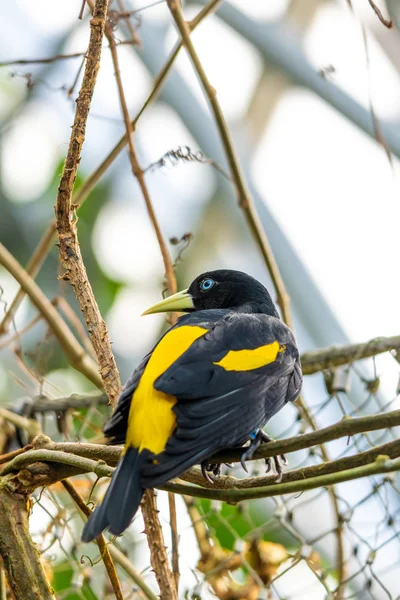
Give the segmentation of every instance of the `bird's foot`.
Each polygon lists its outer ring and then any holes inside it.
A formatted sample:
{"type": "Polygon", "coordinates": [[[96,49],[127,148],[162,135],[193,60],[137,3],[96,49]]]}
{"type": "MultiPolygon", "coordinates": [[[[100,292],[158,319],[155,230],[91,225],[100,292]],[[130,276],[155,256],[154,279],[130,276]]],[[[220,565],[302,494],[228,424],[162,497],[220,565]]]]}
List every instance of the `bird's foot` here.
{"type": "MultiPolygon", "coordinates": [[[[251,443],[241,457],[241,464],[244,470],[248,472],[245,461],[251,458],[262,443],[267,443],[274,440],[262,430],[260,429],[250,435],[251,443]]],[[[266,473],[270,472],[272,468],[272,464],[273,462],[277,476],[276,483],[281,483],[283,476],[283,465],[287,465],[287,460],[284,454],[278,456],[270,457],[265,459],[266,467],[266,473]]]]}
{"type": "Polygon", "coordinates": [[[206,460],[201,463],[201,471],[203,476],[210,484],[214,484],[215,480],[220,476],[221,472],[221,465],[216,463],[210,463],[206,460]]]}

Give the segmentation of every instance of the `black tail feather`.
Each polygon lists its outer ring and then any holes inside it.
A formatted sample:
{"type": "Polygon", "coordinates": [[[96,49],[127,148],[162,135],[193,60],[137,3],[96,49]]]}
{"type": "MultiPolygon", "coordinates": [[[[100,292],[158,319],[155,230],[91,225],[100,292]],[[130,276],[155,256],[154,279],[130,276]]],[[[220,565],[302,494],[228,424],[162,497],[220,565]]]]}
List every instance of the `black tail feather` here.
{"type": "Polygon", "coordinates": [[[102,502],[98,505],[89,518],[84,527],[81,538],[83,542],[87,542],[91,541],[99,535],[106,529],[109,529],[112,534],[117,535],[121,534],[130,524],[138,508],[144,492],[143,488],[140,481],[140,466],[144,459],[143,453],[139,453],[137,448],[129,448],[121,460],[117,468],[112,477],[110,484],[102,502]]]}

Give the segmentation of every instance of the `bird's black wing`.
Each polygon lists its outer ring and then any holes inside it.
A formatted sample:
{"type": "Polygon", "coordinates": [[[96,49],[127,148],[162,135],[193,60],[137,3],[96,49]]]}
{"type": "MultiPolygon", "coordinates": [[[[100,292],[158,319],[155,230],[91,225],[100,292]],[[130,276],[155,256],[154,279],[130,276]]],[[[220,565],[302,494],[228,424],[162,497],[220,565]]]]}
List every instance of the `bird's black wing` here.
{"type": "MultiPolygon", "coordinates": [[[[163,452],[157,456],[157,463],[149,464],[142,472],[143,486],[152,487],[178,475],[188,468],[222,449],[243,444],[253,431],[261,427],[290,400],[295,400],[300,392],[302,380],[299,356],[295,339],[290,329],[277,318],[262,314],[248,314],[231,312],[209,325],[207,332],[196,340],[153,384],[156,389],[177,398],[178,402],[173,408],[176,416],[176,427],[163,452]]],[[[185,320],[185,324],[190,324],[190,314],[185,320]]],[[[203,316],[196,314],[197,323],[203,316]]],[[[208,311],[203,311],[205,318],[208,311]]]]}
{"type": "Polygon", "coordinates": [[[191,326],[200,326],[208,329],[226,315],[228,310],[218,310],[202,311],[180,317],[174,327],[170,328],[160,339],[157,344],[142,360],[131,375],[126,382],[120,395],[116,409],[103,429],[105,435],[108,439],[108,443],[114,445],[125,443],[129,419],[129,413],[133,395],[136,389],[156,346],[173,330],[187,324],[191,326]]]}
{"type": "Polygon", "coordinates": [[[103,428],[104,435],[109,439],[108,443],[112,445],[124,444],[125,442],[128,420],[131,403],[133,394],[138,384],[152,353],[151,352],[145,356],[126,382],[119,397],[117,405],[114,412],[109,420],[103,428]]]}

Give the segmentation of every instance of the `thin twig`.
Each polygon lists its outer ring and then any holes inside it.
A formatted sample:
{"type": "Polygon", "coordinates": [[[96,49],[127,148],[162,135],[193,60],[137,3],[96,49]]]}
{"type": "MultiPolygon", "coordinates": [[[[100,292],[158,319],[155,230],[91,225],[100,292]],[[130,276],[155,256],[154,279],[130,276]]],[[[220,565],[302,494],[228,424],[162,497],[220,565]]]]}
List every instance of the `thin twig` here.
{"type": "Polygon", "coordinates": [[[389,19],[389,20],[384,17],[381,11],[377,5],[372,1],[374,0],[368,0],[369,3],[371,7],[377,16],[378,18],[384,26],[390,29],[394,26],[393,20],[389,19]]]}
{"type": "Polygon", "coordinates": [[[159,600],[159,596],[156,595],[147,585],[144,580],[142,576],[134,567],[128,557],[124,554],[114,545],[110,544],[108,548],[111,555],[115,562],[120,566],[142,591],[145,597],[149,600],[159,600]]]}
{"type": "MultiPolygon", "coordinates": [[[[124,600],[123,594],[117,573],[106,542],[104,537],[101,533],[96,539],[100,554],[109,577],[115,596],[119,600],[124,600]]],[[[75,503],[84,515],[88,518],[93,513],[87,505],[71,483],[67,480],[63,480],[62,484],[75,503]]]]}
{"type": "Polygon", "coordinates": [[[27,418],[0,406],[0,417],[11,423],[16,427],[23,429],[28,433],[31,438],[35,437],[41,433],[41,429],[40,425],[36,420],[27,418]]]}
{"type": "Polygon", "coordinates": [[[90,22],[91,30],[84,75],[76,107],[74,122],[71,133],[70,141],[58,190],[56,206],[56,225],[59,242],[59,248],[60,258],[66,270],[64,279],[70,280],[81,308],[99,364],[99,370],[105,390],[113,407],[116,405],[121,389],[121,385],[119,375],[105,323],[102,318],[88,278],[82,257],[78,240],[72,195],[81,156],[82,147],[85,139],[86,126],[95,85],[100,64],[101,51],[108,4],[108,0],[97,0],[94,8],[93,17],[90,22]]]}
{"type": "MultiPolygon", "coordinates": [[[[59,60],[65,60],[82,57],[86,58],[87,51],[82,52],[78,52],[67,54],[58,54],[51,57],[43,58],[21,59],[0,62],[0,67],[21,65],[38,64],[49,64],[55,62],[59,60]]],[[[131,45],[135,41],[131,39],[127,40],[118,41],[116,45],[131,45]]]]}
{"type": "Polygon", "coordinates": [[[144,199],[151,223],[155,232],[162,257],[164,265],[167,287],[169,294],[174,294],[177,290],[176,279],[171,258],[153,207],[145,180],[143,170],[139,163],[133,139],[133,130],[128,110],[122,82],[116,45],[112,30],[110,26],[106,24],[105,34],[109,43],[117,84],[119,97],[125,125],[127,136],[130,162],[133,175],[136,177],[144,199]]]}
{"type": "Polygon", "coordinates": [[[177,523],[176,502],[175,495],[169,491],[168,496],[169,505],[170,525],[171,534],[172,554],[172,571],[174,576],[176,588],[177,593],[179,593],[179,582],[180,578],[179,563],[179,539],[177,523]]]}
{"type": "Polygon", "coordinates": [[[21,454],[30,450],[34,447],[32,444],[28,444],[22,448],[20,448],[14,451],[10,452],[6,454],[0,455],[0,464],[3,464],[10,461],[21,454]]]}
{"type": "MultiPolygon", "coordinates": [[[[26,271],[33,280],[39,271],[53,244],[55,239],[55,222],[48,227],[34,252],[26,267],[26,271]]],[[[21,286],[15,297],[4,316],[0,325],[0,336],[8,331],[14,317],[16,311],[25,296],[25,291],[21,286]]]]}
{"type": "MultiPolygon", "coordinates": [[[[72,203],[78,205],[82,205],[98,182],[128,143],[128,135],[125,134],[98,167],[93,171],[74,195],[72,203]]],[[[132,122],[132,128],[135,129],[137,123],[147,107],[157,98],[158,94],[170,71],[179,52],[182,47],[182,43],[178,42],[175,46],[165,64],[154,81],[153,87],[148,97],[132,122]]],[[[26,270],[34,279],[53,244],[55,240],[55,220],[48,227],[26,268],[26,270]]],[[[21,287],[0,325],[0,333],[7,331],[16,311],[25,295],[24,291],[21,287]]],[[[194,18],[190,23],[192,31],[199,25],[206,16],[215,10],[222,0],[211,0],[194,18]]]]}
{"type": "Polygon", "coordinates": [[[277,300],[286,323],[291,327],[290,301],[268,240],[264,231],[246,183],[228,126],[218,100],[215,88],[211,86],[205,71],[195,49],[190,36],[191,30],[182,13],[180,3],[176,0],[166,0],[195,70],[199,77],[205,94],[209,101],[227,158],[239,205],[256,240],[267,266],[277,294],[277,300]]]}
{"type": "Polygon", "coordinates": [[[97,387],[102,388],[102,381],[98,374],[96,365],[92,359],[87,355],[62,318],[58,313],[54,307],[34,281],[0,242],[0,262],[19,283],[32,302],[43,316],[62,347],[71,365],[86,376],[97,387]]]}

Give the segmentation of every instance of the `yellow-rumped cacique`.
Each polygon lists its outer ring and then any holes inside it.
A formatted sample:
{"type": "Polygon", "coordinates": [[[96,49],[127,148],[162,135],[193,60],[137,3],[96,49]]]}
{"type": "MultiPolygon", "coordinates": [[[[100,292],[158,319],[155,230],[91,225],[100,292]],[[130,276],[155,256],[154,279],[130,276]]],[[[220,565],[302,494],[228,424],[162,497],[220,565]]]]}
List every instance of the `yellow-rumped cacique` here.
{"type": "MultiPolygon", "coordinates": [[[[252,456],[261,443],[271,439],[261,430],[271,417],[300,395],[302,376],[298,349],[293,333],[280,319],[270,295],[262,284],[247,274],[232,270],[217,270],[204,273],[195,279],[188,289],[170,296],[151,307],[144,314],[173,311],[186,312],[163,336],[150,353],[146,355],[125,384],[116,408],[104,431],[111,444],[125,444],[123,455],[112,477],[107,492],[86,523],[82,535],[82,541],[90,541],[106,529],[118,536],[129,526],[139,506],[145,489],[156,487],[181,474],[195,464],[201,464],[204,476],[209,479],[219,474],[219,466],[212,462],[212,456],[221,450],[240,447],[250,440],[250,445],[243,448],[242,463],[252,456]]],[[[279,460],[275,461],[279,477],[281,472],[279,460]]]]}

